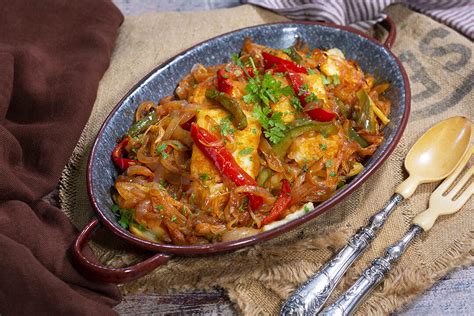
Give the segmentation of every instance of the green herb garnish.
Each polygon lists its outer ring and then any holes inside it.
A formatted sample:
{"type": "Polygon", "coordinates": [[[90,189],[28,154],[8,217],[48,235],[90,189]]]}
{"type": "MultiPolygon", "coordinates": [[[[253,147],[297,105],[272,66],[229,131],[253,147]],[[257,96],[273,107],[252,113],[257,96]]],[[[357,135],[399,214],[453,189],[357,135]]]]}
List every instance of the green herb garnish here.
{"type": "Polygon", "coordinates": [[[252,152],[254,148],[250,147],[247,147],[243,149],[238,152],[239,155],[242,156],[247,155],[251,153],[252,153],[252,152]]]}
{"type": "Polygon", "coordinates": [[[160,155],[165,159],[167,159],[169,155],[165,151],[168,146],[167,144],[163,143],[162,143],[156,147],[156,153],[160,155]]]}
{"type": "Polygon", "coordinates": [[[331,79],[330,78],[325,76],[325,75],[321,73],[322,81],[324,85],[329,85],[331,83],[331,79]]]}
{"type": "Polygon", "coordinates": [[[203,181],[207,181],[209,179],[209,175],[206,173],[201,173],[203,174],[199,174],[199,178],[203,181]]]}
{"type": "Polygon", "coordinates": [[[332,160],[327,160],[325,163],[326,168],[330,168],[332,165],[332,160]]]}
{"type": "Polygon", "coordinates": [[[273,112],[270,117],[271,109],[265,106],[262,107],[256,104],[255,103],[253,110],[253,115],[257,118],[264,129],[264,134],[270,141],[274,143],[278,143],[284,136],[284,131],[286,130],[286,126],[283,121],[282,118],[283,113],[279,112],[273,112]]]}

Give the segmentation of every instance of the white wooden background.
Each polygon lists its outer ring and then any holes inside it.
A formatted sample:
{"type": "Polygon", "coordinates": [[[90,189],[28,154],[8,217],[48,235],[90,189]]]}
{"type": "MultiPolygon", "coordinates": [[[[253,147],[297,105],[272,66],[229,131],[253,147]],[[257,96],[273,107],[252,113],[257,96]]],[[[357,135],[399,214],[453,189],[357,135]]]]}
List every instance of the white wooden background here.
{"type": "MultiPolygon", "coordinates": [[[[401,316],[416,315],[474,315],[474,266],[456,271],[437,282],[433,287],[421,295],[411,304],[405,307],[403,311],[396,314],[401,316]]],[[[198,292],[191,294],[202,300],[188,300],[189,294],[161,296],[152,294],[143,294],[126,296],[121,304],[114,309],[121,314],[162,314],[166,313],[193,314],[230,314],[235,313],[228,301],[221,298],[224,294],[218,291],[211,295],[198,292]]],[[[124,15],[137,15],[149,12],[189,11],[206,10],[230,7],[240,5],[240,0],[112,0],[120,9],[124,15]]]]}

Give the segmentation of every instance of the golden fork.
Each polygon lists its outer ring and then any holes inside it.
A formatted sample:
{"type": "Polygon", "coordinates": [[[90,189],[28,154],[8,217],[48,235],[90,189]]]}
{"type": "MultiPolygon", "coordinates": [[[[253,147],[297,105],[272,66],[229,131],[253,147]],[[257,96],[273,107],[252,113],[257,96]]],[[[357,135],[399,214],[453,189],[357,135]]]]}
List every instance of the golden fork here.
{"type": "Polygon", "coordinates": [[[383,279],[385,275],[390,271],[392,264],[399,259],[413,239],[422,232],[426,232],[430,230],[439,216],[444,215],[452,214],[460,210],[474,193],[474,183],[471,179],[474,173],[474,166],[473,164],[457,182],[456,180],[468,164],[474,152],[474,145],[465,154],[452,174],[442,182],[430,196],[429,205],[428,209],[419,214],[412,220],[412,224],[404,236],[399,241],[387,248],[385,255],[374,260],[371,267],[365,270],[357,281],[344,293],[340,296],[336,302],[324,310],[320,315],[351,315],[365,298],[383,279]]]}

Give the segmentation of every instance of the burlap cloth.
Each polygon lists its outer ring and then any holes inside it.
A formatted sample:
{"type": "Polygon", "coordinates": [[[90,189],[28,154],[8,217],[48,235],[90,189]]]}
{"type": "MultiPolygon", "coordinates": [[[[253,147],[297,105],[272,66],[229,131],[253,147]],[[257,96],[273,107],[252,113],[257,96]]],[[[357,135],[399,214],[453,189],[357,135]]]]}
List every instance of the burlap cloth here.
{"type": "MultiPolygon", "coordinates": [[[[396,185],[406,177],[402,162],[411,145],[429,127],[438,121],[454,115],[462,115],[472,118],[474,70],[471,56],[473,45],[469,40],[447,27],[401,6],[394,6],[387,10],[398,26],[398,36],[392,51],[403,61],[410,78],[413,98],[410,121],[401,141],[392,155],[374,175],[349,198],[318,218],[299,228],[276,239],[232,253],[200,257],[177,257],[145,277],[120,287],[125,294],[149,291],[164,293],[171,290],[204,289],[216,286],[225,288],[238,310],[244,314],[275,314],[284,298],[328,260],[336,249],[342,246],[350,235],[390,198],[396,185]]],[[[101,124],[112,108],[137,81],[162,62],[184,49],[216,35],[243,27],[284,20],[281,16],[248,5],[230,9],[195,13],[156,13],[126,18],[121,28],[110,67],[101,81],[94,109],[70,162],[64,172],[61,183],[60,198],[62,207],[79,229],[94,215],[86,191],[86,163],[91,145],[101,124]]],[[[473,262],[474,213],[471,202],[455,215],[442,217],[432,231],[415,241],[385,281],[361,307],[359,311],[363,315],[388,313],[400,308],[452,269],[473,262]]],[[[428,196],[437,184],[420,185],[412,198],[402,203],[389,220],[372,246],[348,273],[338,290],[346,289],[371,260],[382,254],[385,247],[402,236],[412,217],[427,206],[428,196]]],[[[109,234],[92,245],[99,259],[108,264],[118,266],[141,259],[143,255],[120,242],[109,234]]]]}

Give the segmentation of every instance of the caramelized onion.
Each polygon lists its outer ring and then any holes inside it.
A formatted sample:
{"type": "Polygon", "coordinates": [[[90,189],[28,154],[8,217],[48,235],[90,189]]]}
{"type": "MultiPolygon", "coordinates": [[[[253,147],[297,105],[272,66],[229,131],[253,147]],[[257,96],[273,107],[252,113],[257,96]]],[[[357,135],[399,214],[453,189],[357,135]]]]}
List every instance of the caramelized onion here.
{"type": "Polygon", "coordinates": [[[140,176],[138,175],[144,176],[153,180],[154,174],[149,168],[139,165],[133,165],[128,168],[126,172],[127,176],[131,177],[136,176],[140,176]]]}
{"type": "Polygon", "coordinates": [[[270,192],[265,189],[261,187],[248,185],[243,185],[245,186],[240,186],[235,189],[234,192],[237,193],[250,193],[250,194],[262,197],[267,204],[273,204],[275,200],[275,198],[270,192]]]}
{"type": "Polygon", "coordinates": [[[281,173],[285,172],[285,168],[283,162],[281,161],[273,150],[271,146],[268,142],[264,137],[261,137],[260,141],[259,146],[260,151],[262,152],[267,162],[269,168],[270,168],[277,172],[281,172],[281,173]]]}
{"type": "Polygon", "coordinates": [[[254,228],[248,227],[239,227],[226,231],[222,236],[222,240],[223,242],[237,240],[257,234],[261,231],[259,230],[254,228]]]}

